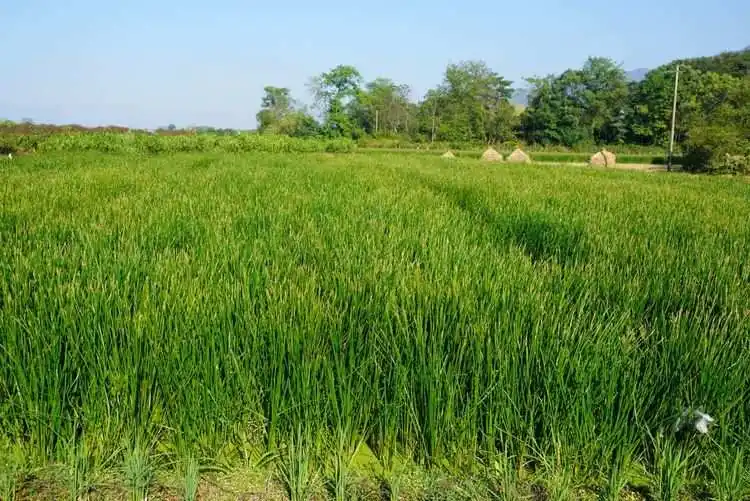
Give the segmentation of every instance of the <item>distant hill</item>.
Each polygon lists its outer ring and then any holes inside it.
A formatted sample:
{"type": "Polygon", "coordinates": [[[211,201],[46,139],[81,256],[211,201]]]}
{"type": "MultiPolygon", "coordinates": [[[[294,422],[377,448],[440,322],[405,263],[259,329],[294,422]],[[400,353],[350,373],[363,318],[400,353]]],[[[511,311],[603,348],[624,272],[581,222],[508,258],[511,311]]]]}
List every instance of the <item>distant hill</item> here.
{"type": "Polygon", "coordinates": [[[528,103],[530,89],[522,88],[520,89],[515,89],[512,96],[510,101],[512,105],[521,106],[525,107],[528,103]]]}
{"type": "Polygon", "coordinates": [[[626,75],[629,81],[635,82],[639,82],[644,79],[646,75],[650,70],[646,68],[640,68],[626,72],[626,75]]]}

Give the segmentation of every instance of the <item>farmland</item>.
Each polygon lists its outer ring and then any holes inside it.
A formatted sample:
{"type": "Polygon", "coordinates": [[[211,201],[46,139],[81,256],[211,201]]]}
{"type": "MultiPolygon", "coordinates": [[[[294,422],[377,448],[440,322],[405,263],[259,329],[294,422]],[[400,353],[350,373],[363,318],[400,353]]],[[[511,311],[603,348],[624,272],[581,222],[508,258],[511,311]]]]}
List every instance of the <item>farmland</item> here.
{"type": "Polygon", "coordinates": [[[55,151],[0,163],[0,499],[117,499],[170,498],[234,499],[259,487],[269,497],[453,499],[743,499],[749,494],[750,434],[750,185],[741,179],[628,172],[572,166],[484,164],[472,158],[445,159],[422,154],[220,152],[140,155],[123,148],[115,154],[55,151]],[[702,412],[714,418],[704,434],[691,421],[702,412]]]}

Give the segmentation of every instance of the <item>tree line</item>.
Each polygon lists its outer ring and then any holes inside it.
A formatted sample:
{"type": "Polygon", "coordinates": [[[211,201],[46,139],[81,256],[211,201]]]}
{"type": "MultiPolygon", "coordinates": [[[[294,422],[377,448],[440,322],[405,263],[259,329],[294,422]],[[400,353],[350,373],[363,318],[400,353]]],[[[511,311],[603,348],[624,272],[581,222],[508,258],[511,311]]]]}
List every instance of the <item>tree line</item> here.
{"type": "Polygon", "coordinates": [[[695,166],[716,167],[736,158],[750,156],[750,49],[717,56],[672,62],[648,72],[642,81],[630,81],[625,71],[610,58],[590,57],[580,68],[568,70],[560,74],[526,79],[529,90],[528,106],[512,105],[513,84],[481,61],[466,61],[448,65],[440,83],[418,100],[413,100],[409,86],[383,77],[366,83],[355,66],[340,65],[311,79],[309,87],[314,102],[312,110],[296,101],[288,88],[267,86],[257,118],[259,132],[302,137],[314,136],[354,138],[393,137],[419,143],[439,141],[461,144],[492,144],[514,142],[548,146],[573,147],[584,145],[624,145],[665,146],[669,141],[676,67],[681,65],[675,137],[678,146],[695,166]]]}

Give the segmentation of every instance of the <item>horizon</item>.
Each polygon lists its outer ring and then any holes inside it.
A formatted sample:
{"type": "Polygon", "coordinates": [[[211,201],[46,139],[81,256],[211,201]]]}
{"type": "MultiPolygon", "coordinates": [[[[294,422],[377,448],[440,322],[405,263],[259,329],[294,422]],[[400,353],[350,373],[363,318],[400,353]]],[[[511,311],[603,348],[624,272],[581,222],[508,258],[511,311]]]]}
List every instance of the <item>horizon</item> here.
{"type": "Polygon", "coordinates": [[[526,23],[496,22],[494,16],[476,14],[497,10],[486,0],[465,1],[460,9],[443,1],[432,5],[419,1],[405,7],[391,0],[370,11],[335,1],[313,6],[293,1],[285,12],[265,5],[248,7],[237,0],[226,0],[207,5],[191,0],[178,4],[168,1],[154,7],[143,0],[136,0],[128,6],[102,5],[89,0],[73,0],[63,7],[48,0],[28,0],[22,4],[0,7],[0,14],[13,21],[0,34],[0,59],[7,62],[0,84],[0,119],[19,121],[27,118],[39,123],[140,128],[207,126],[219,128],[254,129],[264,85],[288,87],[296,101],[309,105],[312,100],[305,86],[309,79],[341,63],[357,66],[366,82],[382,76],[410,86],[412,100],[418,100],[429,89],[439,84],[446,65],[463,60],[482,60],[517,89],[524,88],[523,78],[560,73],[566,69],[580,67],[589,56],[610,57],[626,71],[652,69],[674,60],[740,50],[748,44],[742,20],[750,18],[750,4],[730,0],[707,27],[698,0],[649,2],[638,0],[627,5],[600,5],[592,0],[578,0],[571,6],[556,0],[543,0],[531,31],[526,29],[526,23]],[[618,26],[641,26],[636,35],[633,29],[590,30],[603,19],[619,19],[618,26]],[[664,25],[663,19],[679,4],[681,21],[664,25]],[[650,13],[645,24],[642,12],[650,13]]]}

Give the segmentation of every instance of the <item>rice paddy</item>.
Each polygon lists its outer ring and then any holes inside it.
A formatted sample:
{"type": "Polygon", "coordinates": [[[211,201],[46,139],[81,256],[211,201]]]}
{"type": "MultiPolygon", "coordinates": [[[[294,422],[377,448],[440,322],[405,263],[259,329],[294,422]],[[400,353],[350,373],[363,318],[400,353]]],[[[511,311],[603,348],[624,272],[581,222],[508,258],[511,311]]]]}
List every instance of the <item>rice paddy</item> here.
{"type": "Polygon", "coordinates": [[[588,167],[492,164],[414,154],[180,154],[156,156],[54,153],[0,162],[0,499],[175,499],[233,499],[266,484],[263,496],[327,499],[747,499],[750,469],[750,185],[737,179],[615,171],[588,167]],[[213,488],[238,472],[248,475],[234,490],[213,488]]]}

